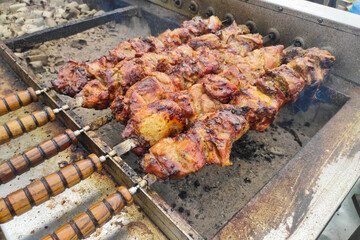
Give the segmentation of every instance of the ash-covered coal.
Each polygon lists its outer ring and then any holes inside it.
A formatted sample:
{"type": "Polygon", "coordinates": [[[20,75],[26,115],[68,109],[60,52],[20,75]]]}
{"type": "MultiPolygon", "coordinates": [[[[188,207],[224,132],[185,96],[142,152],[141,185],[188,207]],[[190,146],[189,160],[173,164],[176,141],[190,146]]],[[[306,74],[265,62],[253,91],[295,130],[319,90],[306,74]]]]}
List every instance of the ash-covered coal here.
{"type": "Polygon", "coordinates": [[[18,0],[16,1],[13,0],[9,1],[0,1],[0,39],[8,39],[32,33],[72,21],[102,14],[105,12],[101,10],[99,12],[95,9],[91,9],[87,4],[80,0],[76,1],[52,0],[47,1],[37,0],[18,0]]]}

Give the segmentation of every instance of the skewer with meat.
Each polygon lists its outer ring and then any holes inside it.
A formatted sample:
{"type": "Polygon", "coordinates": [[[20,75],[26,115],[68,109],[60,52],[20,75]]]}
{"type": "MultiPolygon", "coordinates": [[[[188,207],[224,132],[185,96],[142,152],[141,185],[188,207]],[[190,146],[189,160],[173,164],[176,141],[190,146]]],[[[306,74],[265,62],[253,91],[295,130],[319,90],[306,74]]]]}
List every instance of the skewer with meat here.
{"type": "MultiPolygon", "coordinates": [[[[270,69],[281,66],[283,58],[283,45],[278,46],[271,46],[255,50],[244,57],[234,55],[225,60],[224,67],[221,73],[207,75],[189,88],[183,91],[170,93],[155,91],[155,94],[150,91],[144,94],[147,99],[143,100],[136,95],[132,100],[131,106],[134,111],[122,135],[124,139],[132,138],[136,138],[139,144],[134,150],[135,153],[142,154],[151,146],[164,137],[173,136],[181,132],[190,126],[202,115],[219,109],[223,103],[227,103],[234,92],[240,89],[253,84],[270,69]],[[148,104],[142,104],[140,103],[152,102],[148,104]]],[[[150,88],[143,88],[147,92],[150,88]]]]}
{"type": "MultiPolygon", "coordinates": [[[[235,42],[229,41],[225,44],[216,44],[217,48],[213,49],[202,47],[195,50],[201,53],[193,60],[185,60],[179,64],[173,65],[165,73],[154,72],[140,81],[136,83],[129,88],[124,96],[118,95],[111,104],[111,108],[117,120],[125,124],[131,113],[150,103],[163,98],[166,93],[177,92],[186,89],[191,86],[199,79],[208,74],[220,72],[227,66],[229,59],[242,58],[249,52],[262,46],[262,37],[257,34],[249,34],[247,35],[238,35],[235,42]]],[[[203,35],[197,39],[190,40],[190,44],[195,42],[198,46],[207,35],[203,35]]],[[[219,41],[219,39],[207,42],[219,41]]],[[[221,37],[221,42],[224,42],[221,37]]],[[[157,69],[159,70],[159,65],[157,69]]]]}
{"type": "Polygon", "coordinates": [[[71,59],[61,68],[58,74],[58,78],[52,82],[55,89],[59,92],[66,95],[73,96],[80,92],[85,85],[89,80],[101,77],[102,79],[105,70],[114,68],[116,64],[125,59],[127,59],[141,56],[145,53],[150,52],[158,53],[170,48],[186,43],[194,37],[207,33],[216,33],[221,27],[221,20],[214,16],[207,19],[203,19],[200,17],[195,17],[188,21],[183,22],[182,26],[173,30],[167,30],[161,34],[157,38],[150,36],[131,39],[120,43],[118,47],[109,51],[109,55],[103,56],[90,63],[86,62],[77,62],[71,59]]]}
{"type": "Polygon", "coordinates": [[[217,34],[220,36],[213,34],[207,34],[190,40],[188,44],[182,45],[161,53],[145,53],[142,57],[121,61],[114,69],[105,71],[105,77],[90,81],[76,97],[83,97],[83,107],[102,109],[107,107],[116,96],[118,97],[113,106],[114,112],[119,112],[122,103],[123,95],[132,85],[147,76],[154,75],[154,71],[166,72],[170,77],[175,88],[180,89],[184,89],[187,83],[192,83],[205,74],[217,72],[219,66],[218,62],[221,57],[217,51],[211,49],[218,48],[241,55],[243,55],[247,52],[262,46],[262,37],[257,34],[246,34],[250,32],[246,26],[238,26],[234,24],[230,27],[226,28],[217,34]]]}
{"type": "Polygon", "coordinates": [[[267,74],[257,81],[255,85],[251,85],[236,92],[229,104],[224,104],[221,108],[214,112],[203,115],[188,131],[173,138],[165,138],[161,140],[150,149],[150,153],[146,154],[140,163],[141,166],[145,172],[154,174],[160,178],[165,179],[172,178],[174,179],[183,177],[191,173],[199,170],[205,165],[216,164],[220,166],[227,166],[232,164],[229,159],[232,144],[250,129],[259,130],[263,130],[269,126],[276,117],[281,107],[287,102],[295,101],[304,87],[316,84],[320,84],[328,73],[335,59],[329,52],[320,50],[316,48],[314,48],[304,51],[300,49],[296,49],[289,52],[289,55],[295,51],[303,53],[299,57],[295,57],[293,60],[287,59],[288,64],[269,70],[267,74]]]}

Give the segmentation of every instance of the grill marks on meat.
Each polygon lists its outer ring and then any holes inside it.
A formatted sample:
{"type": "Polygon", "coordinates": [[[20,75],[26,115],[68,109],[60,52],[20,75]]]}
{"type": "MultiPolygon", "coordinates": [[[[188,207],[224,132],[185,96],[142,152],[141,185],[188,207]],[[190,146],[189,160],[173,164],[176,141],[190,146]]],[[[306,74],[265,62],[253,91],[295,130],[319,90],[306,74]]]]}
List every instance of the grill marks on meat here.
{"type": "MultiPolygon", "coordinates": [[[[180,108],[187,119],[186,124],[182,125],[182,130],[189,127],[204,115],[214,112],[222,107],[224,103],[228,103],[236,92],[240,89],[250,85],[254,85],[257,79],[266,73],[266,71],[281,65],[283,57],[283,46],[271,46],[264,48],[255,50],[246,57],[238,57],[230,58],[231,64],[224,65],[223,71],[217,74],[210,74],[205,76],[196,83],[186,90],[175,92],[166,92],[162,90],[160,86],[157,88],[153,88],[154,91],[147,92],[148,88],[144,89],[139,87],[137,92],[144,91],[144,94],[140,97],[132,92],[126,92],[132,96],[129,106],[131,112],[133,109],[132,116],[128,122],[133,122],[133,119],[138,119],[148,112],[148,109],[157,104],[161,98],[170,100],[180,108]],[[151,105],[145,105],[151,102],[151,105]]],[[[157,134],[156,137],[152,134],[148,135],[140,129],[147,126],[143,125],[139,126],[128,123],[122,135],[124,139],[131,138],[141,138],[139,146],[133,150],[138,154],[144,154],[147,148],[153,145],[149,142],[155,143],[161,139],[168,136],[169,132],[160,132],[163,134],[157,134]]],[[[150,126],[158,122],[162,122],[165,115],[162,111],[153,112],[152,121],[147,122],[150,126]]],[[[142,81],[133,86],[137,87],[142,81]]],[[[149,78],[147,81],[153,80],[149,78]]],[[[165,112],[169,110],[164,109],[165,112]]]]}
{"type": "Polygon", "coordinates": [[[217,17],[213,16],[208,19],[204,19],[197,17],[183,23],[182,27],[172,30],[168,30],[156,38],[151,36],[147,37],[134,38],[119,44],[118,47],[109,51],[109,55],[99,58],[92,62],[79,63],[73,60],[69,60],[61,69],[58,74],[58,78],[51,83],[57,91],[70,96],[74,96],[81,91],[87,81],[97,78],[104,78],[104,72],[113,69],[117,64],[123,60],[141,56],[146,53],[151,52],[159,53],[165,50],[185,43],[190,39],[196,36],[207,33],[212,33],[218,31],[221,27],[221,21],[217,17]]]}
{"type": "Polygon", "coordinates": [[[248,129],[263,130],[269,126],[271,122],[275,119],[279,110],[286,102],[295,101],[301,91],[307,86],[314,84],[320,84],[330,70],[335,60],[335,58],[328,52],[316,48],[312,48],[307,50],[295,49],[286,54],[288,64],[280,66],[268,71],[266,75],[257,80],[254,84],[238,90],[234,95],[229,104],[224,104],[217,111],[203,115],[188,131],[172,138],[164,138],[151,147],[148,154],[146,154],[140,163],[145,172],[154,174],[163,179],[184,177],[188,174],[199,170],[206,164],[216,164],[222,166],[232,165],[229,159],[232,143],[241,137],[248,129]],[[292,51],[297,51],[302,54],[297,55],[292,51]]]}

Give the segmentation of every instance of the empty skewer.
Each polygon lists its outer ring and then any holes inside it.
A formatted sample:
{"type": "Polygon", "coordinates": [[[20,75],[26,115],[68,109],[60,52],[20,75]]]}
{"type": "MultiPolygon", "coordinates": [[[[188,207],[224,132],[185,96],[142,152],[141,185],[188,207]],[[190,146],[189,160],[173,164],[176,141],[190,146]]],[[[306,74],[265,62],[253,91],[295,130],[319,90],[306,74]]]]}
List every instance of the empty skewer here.
{"type": "Polygon", "coordinates": [[[9,112],[13,111],[29,104],[33,102],[37,102],[38,100],[38,96],[45,92],[49,91],[52,88],[44,88],[40,90],[34,90],[33,88],[29,87],[29,88],[23,91],[19,91],[15,93],[13,93],[2,98],[1,97],[0,106],[0,116],[1,116],[9,112]]]}
{"type": "Polygon", "coordinates": [[[68,105],[65,105],[60,108],[54,109],[49,108],[51,107],[45,107],[44,110],[32,112],[32,113],[22,116],[21,117],[7,122],[0,126],[0,144],[8,140],[19,136],[26,132],[32,131],[38,127],[42,126],[47,123],[56,119],[55,115],[61,111],[70,109],[68,105]]]}
{"type": "Polygon", "coordinates": [[[96,171],[98,172],[103,169],[102,163],[106,161],[108,158],[116,155],[120,156],[138,144],[133,140],[126,140],[118,145],[106,155],[98,157],[94,154],[90,154],[87,158],[76,162],[67,166],[56,172],[46,176],[28,185],[24,188],[16,191],[8,195],[4,198],[0,199],[0,224],[10,221],[14,217],[22,214],[30,210],[33,206],[38,205],[63,192],[66,188],[70,188],[89,176],[96,171]]]}
{"type": "Polygon", "coordinates": [[[103,126],[109,122],[114,118],[111,116],[104,116],[99,118],[98,118],[86,126],[81,129],[74,131],[69,129],[65,130],[65,133],[59,135],[51,139],[47,140],[32,148],[27,150],[21,154],[14,156],[10,159],[0,164],[0,184],[6,183],[13,179],[17,176],[22,174],[27,171],[31,168],[36,166],[48,159],[54,156],[60,152],[65,150],[73,144],[76,145],[78,140],[77,138],[82,132],[93,131],[103,126]]]}

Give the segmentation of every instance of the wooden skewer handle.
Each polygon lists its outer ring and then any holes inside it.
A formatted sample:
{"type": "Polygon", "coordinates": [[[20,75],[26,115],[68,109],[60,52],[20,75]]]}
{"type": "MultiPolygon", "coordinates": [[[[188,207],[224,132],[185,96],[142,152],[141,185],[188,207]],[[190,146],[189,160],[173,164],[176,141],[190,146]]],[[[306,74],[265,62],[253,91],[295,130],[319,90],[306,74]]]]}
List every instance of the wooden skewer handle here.
{"type": "Polygon", "coordinates": [[[33,206],[38,205],[48,200],[52,196],[58,195],[66,189],[75,185],[92,174],[95,171],[100,171],[102,168],[102,164],[99,158],[94,154],[90,154],[87,159],[82,160],[63,168],[59,171],[51,174],[36,181],[23,188],[16,191],[8,195],[7,197],[0,199],[0,224],[4,223],[12,219],[14,216],[19,215],[31,209],[33,206]]]}
{"type": "Polygon", "coordinates": [[[6,161],[0,164],[0,184],[6,183],[13,179],[17,176],[27,171],[32,167],[37,166],[37,165],[54,156],[60,152],[68,148],[72,144],[77,144],[77,138],[73,131],[69,129],[67,129],[64,134],[61,134],[49,140],[45,141],[41,143],[37,146],[25,151],[24,153],[17,155],[6,161]]]}
{"type": "Polygon", "coordinates": [[[0,116],[5,114],[11,111],[18,109],[23,106],[30,104],[30,103],[38,101],[38,98],[36,93],[33,88],[29,87],[27,90],[21,91],[20,91],[6,96],[2,98],[1,97],[0,106],[0,116]]]}
{"type": "Polygon", "coordinates": [[[30,114],[25,115],[19,118],[12,120],[9,121],[0,126],[0,143],[2,143],[10,139],[10,138],[14,138],[21,135],[25,132],[28,132],[47,123],[47,122],[54,121],[55,119],[55,114],[53,110],[49,107],[45,107],[44,110],[38,111],[36,111],[30,114]]]}
{"type": "Polygon", "coordinates": [[[107,197],[101,201],[94,204],[89,209],[82,213],[78,215],[71,220],[60,227],[51,234],[46,236],[41,240],[74,240],[86,238],[98,228],[105,224],[107,222],[115,215],[123,209],[125,205],[130,205],[134,202],[131,194],[127,188],[120,186],[115,193],[107,197]]]}

